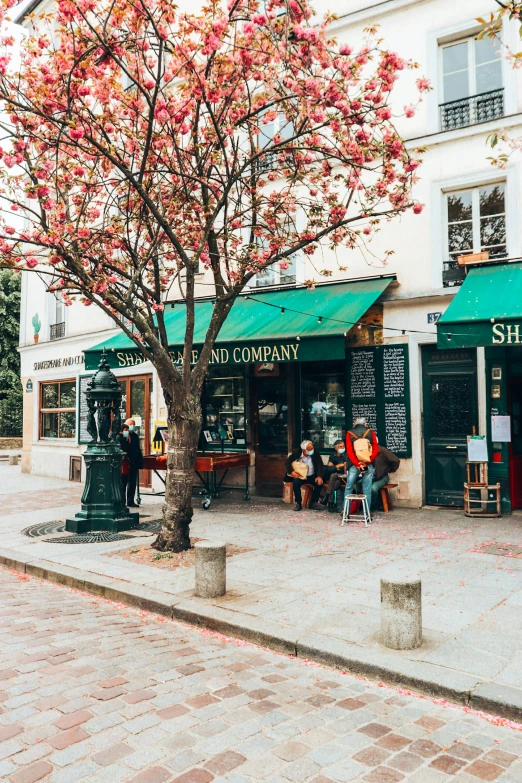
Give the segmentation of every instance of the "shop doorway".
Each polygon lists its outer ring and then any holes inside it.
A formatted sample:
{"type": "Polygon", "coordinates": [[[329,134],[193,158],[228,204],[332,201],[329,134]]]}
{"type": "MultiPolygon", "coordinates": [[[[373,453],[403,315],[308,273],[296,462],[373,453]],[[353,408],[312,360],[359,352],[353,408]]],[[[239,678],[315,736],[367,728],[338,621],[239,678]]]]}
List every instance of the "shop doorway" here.
{"type": "Polygon", "coordinates": [[[252,391],[254,418],[254,433],[256,448],[255,474],[256,478],[256,492],[261,495],[276,497],[281,497],[283,477],[285,473],[284,462],[292,448],[293,436],[294,409],[293,376],[289,365],[274,365],[274,374],[269,376],[253,377],[252,382],[252,391]]]}
{"type": "Polygon", "coordinates": [[[522,377],[513,377],[509,379],[508,394],[508,399],[509,413],[511,417],[511,442],[509,445],[509,462],[510,492],[512,509],[522,508],[522,377]]]}
{"type": "MultiPolygon", "coordinates": [[[[152,375],[119,378],[122,394],[121,413],[123,421],[132,417],[136,422],[136,431],[140,440],[143,455],[150,454],[151,432],[152,375]]],[[[140,486],[151,488],[151,478],[151,471],[143,469],[140,473],[140,486]]]]}
{"type": "Polygon", "coordinates": [[[423,425],[425,469],[425,503],[432,505],[463,507],[463,485],[466,479],[467,438],[478,424],[478,411],[476,353],[475,349],[442,351],[433,346],[424,346],[422,358],[423,374],[423,425]]]}

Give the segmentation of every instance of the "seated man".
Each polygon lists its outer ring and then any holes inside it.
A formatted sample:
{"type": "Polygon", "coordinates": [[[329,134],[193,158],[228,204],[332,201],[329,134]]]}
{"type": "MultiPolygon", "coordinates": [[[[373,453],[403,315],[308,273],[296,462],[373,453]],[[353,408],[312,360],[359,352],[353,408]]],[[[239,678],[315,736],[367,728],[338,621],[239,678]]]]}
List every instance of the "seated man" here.
{"type": "Polygon", "coordinates": [[[334,451],[330,456],[326,467],[324,476],[325,480],[329,475],[327,490],[324,496],[319,502],[323,505],[328,505],[328,511],[332,513],[336,511],[334,504],[334,493],[341,487],[342,479],[346,474],[346,452],[344,440],[339,439],[334,442],[333,447],[334,451]]]}
{"type": "Polygon", "coordinates": [[[400,459],[392,452],[379,444],[378,454],[374,462],[374,472],[371,493],[371,499],[372,509],[380,505],[380,490],[389,483],[389,474],[394,472],[400,467],[400,459]]]}
{"type": "Polygon", "coordinates": [[[302,511],[302,501],[301,488],[303,484],[309,484],[313,486],[312,501],[309,506],[310,509],[317,510],[316,504],[320,494],[323,482],[324,466],[322,459],[319,453],[315,451],[313,443],[308,440],[304,440],[301,444],[300,448],[294,449],[285,462],[286,475],[284,481],[293,483],[294,493],[294,498],[296,503],[294,511],[302,511]],[[291,464],[295,462],[303,463],[306,468],[306,473],[304,467],[298,473],[291,464]]]}

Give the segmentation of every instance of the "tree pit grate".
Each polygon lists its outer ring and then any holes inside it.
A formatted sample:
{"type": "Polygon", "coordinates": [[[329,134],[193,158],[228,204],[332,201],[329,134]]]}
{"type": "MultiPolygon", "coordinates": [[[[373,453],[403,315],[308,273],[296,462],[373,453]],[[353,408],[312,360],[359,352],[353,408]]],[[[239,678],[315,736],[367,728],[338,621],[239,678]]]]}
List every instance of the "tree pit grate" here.
{"type": "Polygon", "coordinates": [[[102,543],[114,542],[133,538],[133,536],[116,533],[102,532],[98,533],[90,533],[82,535],[78,535],[74,534],[69,536],[57,538],[46,539],[46,543],[73,544],[79,544],[102,543]]]}

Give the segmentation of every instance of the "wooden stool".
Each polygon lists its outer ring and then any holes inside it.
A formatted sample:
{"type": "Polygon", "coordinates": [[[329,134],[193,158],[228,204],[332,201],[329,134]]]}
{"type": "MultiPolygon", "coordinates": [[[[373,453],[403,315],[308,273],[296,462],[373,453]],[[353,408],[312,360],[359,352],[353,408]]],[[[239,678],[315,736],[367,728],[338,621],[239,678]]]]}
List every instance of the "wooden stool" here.
{"type": "Polygon", "coordinates": [[[383,506],[384,513],[387,513],[392,510],[393,506],[388,492],[389,489],[395,488],[399,485],[395,484],[388,484],[383,487],[380,490],[381,501],[383,506]]]}
{"type": "Polygon", "coordinates": [[[301,488],[302,502],[302,508],[308,508],[311,502],[312,498],[313,489],[312,485],[308,484],[303,484],[301,488]]]}

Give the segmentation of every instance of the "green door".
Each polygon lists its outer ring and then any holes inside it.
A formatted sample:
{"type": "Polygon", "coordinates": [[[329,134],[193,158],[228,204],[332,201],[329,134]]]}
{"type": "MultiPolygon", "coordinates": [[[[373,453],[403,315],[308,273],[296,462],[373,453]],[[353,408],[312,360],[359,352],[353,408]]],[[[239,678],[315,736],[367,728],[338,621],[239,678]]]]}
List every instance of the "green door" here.
{"type": "Polygon", "coordinates": [[[430,505],[453,506],[463,506],[463,485],[466,479],[467,438],[478,424],[476,349],[437,350],[436,346],[423,346],[423,401],[425,476],[425,502],[430,505]]]}

